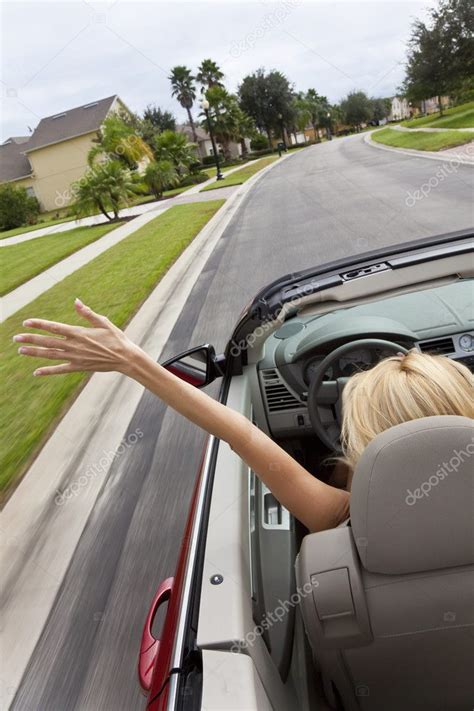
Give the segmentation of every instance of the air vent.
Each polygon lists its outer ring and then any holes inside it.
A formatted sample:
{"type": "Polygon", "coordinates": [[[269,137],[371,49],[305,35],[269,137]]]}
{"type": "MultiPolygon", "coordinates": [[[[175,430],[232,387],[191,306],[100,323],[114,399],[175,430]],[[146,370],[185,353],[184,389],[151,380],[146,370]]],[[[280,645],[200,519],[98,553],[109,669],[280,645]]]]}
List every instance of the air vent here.
{"type": "Polygon", "coordinates": [[[427,340],[418,343],[418,346],[421,351],[427,353],[441,355],[446,355],[455,352],[454,342],[452,337],[443,337],[443,338],[427,340]]]}
{"type": "Polygon", "coordinates": [[[284,411],[296,409],[300,409],[303,405],[288,389],[281,379],[275,368],[261,371],[262,378],[268,409],[271,412],[284,411]]]}

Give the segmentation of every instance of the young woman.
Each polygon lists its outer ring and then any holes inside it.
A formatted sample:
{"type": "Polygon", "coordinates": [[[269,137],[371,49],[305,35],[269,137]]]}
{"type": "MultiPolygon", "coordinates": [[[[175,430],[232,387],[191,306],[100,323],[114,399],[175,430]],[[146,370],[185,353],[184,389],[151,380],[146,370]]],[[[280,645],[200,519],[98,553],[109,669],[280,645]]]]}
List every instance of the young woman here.
{"type": "MultiPolygon", "coordinates": [[[[136,380],[193,423],[228,443],[270,489],[276,498],[313,533],[334,527],[346,520],[349,514],[349,493],[319,481],[245,417],[181,380],[159,365],[105,317],[96,313],[76,298],[75,307],[78,313],[90,323],[91,327],[74,326],[38,319],[29,319],[22,324],[26,327],[40,329],[53,335],[25,333],[14,336],[15,341],[24,344],[19,349],[19,354],[62,361],[59,365],[41,367],[34,371],[35,376],[59,375],[79,371],[117,371],[136,380]]],[[[444,356],[432,356],[412,351],[406,355],[387,358],[368,371],[358,373],[351,378],[344,391],[342,439],[346,461],[352,471],[367,444],[379,433],[401,422],[434,415],[457,415],[474,417],[473,377],[466,367],[444,356]]]]}

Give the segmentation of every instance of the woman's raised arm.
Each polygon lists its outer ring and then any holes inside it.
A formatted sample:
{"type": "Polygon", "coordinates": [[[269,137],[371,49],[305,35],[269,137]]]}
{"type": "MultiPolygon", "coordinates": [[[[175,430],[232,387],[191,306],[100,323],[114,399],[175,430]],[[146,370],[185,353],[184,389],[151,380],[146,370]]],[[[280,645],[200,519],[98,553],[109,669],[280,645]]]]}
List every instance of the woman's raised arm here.
{"type": "Polygon", "coordinates": [[[45,331],[51,335],[23,333],[14,337],[15,341],[25,345],[20,346],[19,354],[61,361],[61,364],[40,367],[34,371],[34,375],[45,376],[81,371],[116,371],[133,378],[186,418],[208,432],[227,442],[269,488],[280,503],[313,532],[334,527],[347,518],[349,507],[349,494],[323,483],[313,476],[263,432],[241,414],[216,401],[205,393],[180,379],[158,364],[104,316],[97,314],[77,299],[75,305],[76,311],[90,323],[90,327],[75,326],[33,318],[25,321],[24,326],[45,331]]]}

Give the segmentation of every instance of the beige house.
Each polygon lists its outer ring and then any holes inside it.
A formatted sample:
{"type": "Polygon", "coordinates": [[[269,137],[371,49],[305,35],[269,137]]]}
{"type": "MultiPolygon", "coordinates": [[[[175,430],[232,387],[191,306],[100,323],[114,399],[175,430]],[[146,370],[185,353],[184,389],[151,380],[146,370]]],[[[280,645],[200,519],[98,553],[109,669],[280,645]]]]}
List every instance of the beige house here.
{"type": "Polygon", "coordinates": [[[399,96],[395,96],[391,98],[391,108],[388,118],[388,122],[404,120],[410,118],[412,112],[411,107],[409,103],[405,97],[399,96]]]}
{"type": "Polygon", "coordinates": [[[114,95],[42,119],[30,137],[11,137],[0,146],[0,184],[9,182],[26,188],[29,193],[37,198],[43,212],[62,208],[72,201],[71,184],[82,177],[88,169],[87,156],[106,117],[114,113],[131,113],[118,96],[114,95]]]}
{"type": "MultiPolygon", "coordinates": [[[[197,139],[197,143],[198,153],[201,159],[213,155],[212,141],[208,132],[199,126],[195,126],[195,130],[197,139]]],[[[188,124],[184,124],[176,127],[177,132],[182,133],[187,137],[188,141],[194,143],[194,139],[192,127],[188,124]]],[[[242,156],[242,146],[241,142],[230,141],[229,147],[232,158],[238,158],[242,156]]],[[[220,155],[223,153],[223,146],[216,140],[216,147],[220,155]]],[[[247,152],[250,150],[250,139],[246,138],[244,140],[247,152]]]]}

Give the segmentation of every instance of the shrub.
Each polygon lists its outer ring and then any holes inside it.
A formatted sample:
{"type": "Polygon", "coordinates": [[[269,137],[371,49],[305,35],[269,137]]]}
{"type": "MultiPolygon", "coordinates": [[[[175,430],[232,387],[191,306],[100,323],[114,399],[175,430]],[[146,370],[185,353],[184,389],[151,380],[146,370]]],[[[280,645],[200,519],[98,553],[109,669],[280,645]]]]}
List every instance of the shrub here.
{"type": "Polygon", "coordinates": [[[269,147],[269,142],[267,137],[262,134],[258,134],[252,138],[250,143],[250,147],[252,151],[258,151],[270,148],[269,147]]]}
{"type": "Polygon", "coordinates": [[[0,186],[0,230],[7,230],[29,224],[36,224],[39,212],[39,203],[35,197],[29,196],[25,188],[12,186],[8,184],[0,186]]]}
{"type": "Polygon", "coordinates": [[[208,180],[209,176],[204,173],[198,173],[196,174],[190,174],[180,181],[179,186],[181,187],[185,187],[197,184],[199,184],[208,180]]]}
{"type": "MultiPolygon", "coordinates": [[[[214,165],[215,163],[215,157],[214,155],[210,155],[208,156],[204,156],[202,159],[202,164],[205,165],[214,165]]],[[[222,165],[223,161],[223,156],[219,155],[220,162],[222,165]]]]}
{"type": "Polygon", "coordinates": [[[270,148],[266,148],[268,149],[265,149],[253,151],[248,155],[248,158],[251,159],[259,158],[262,156],[267,155],[271,155],[274,151],[270,148]]]}
{"type": "Polygon", "coordinates": [[[162,159],[162,160],[151,162],[147,167],[145,171],[144,178],[145,182],[156,197],[160,198],[165,190],[177,185],[179,181],[179,177],[176,169],[171,160],[162,159]]]}

